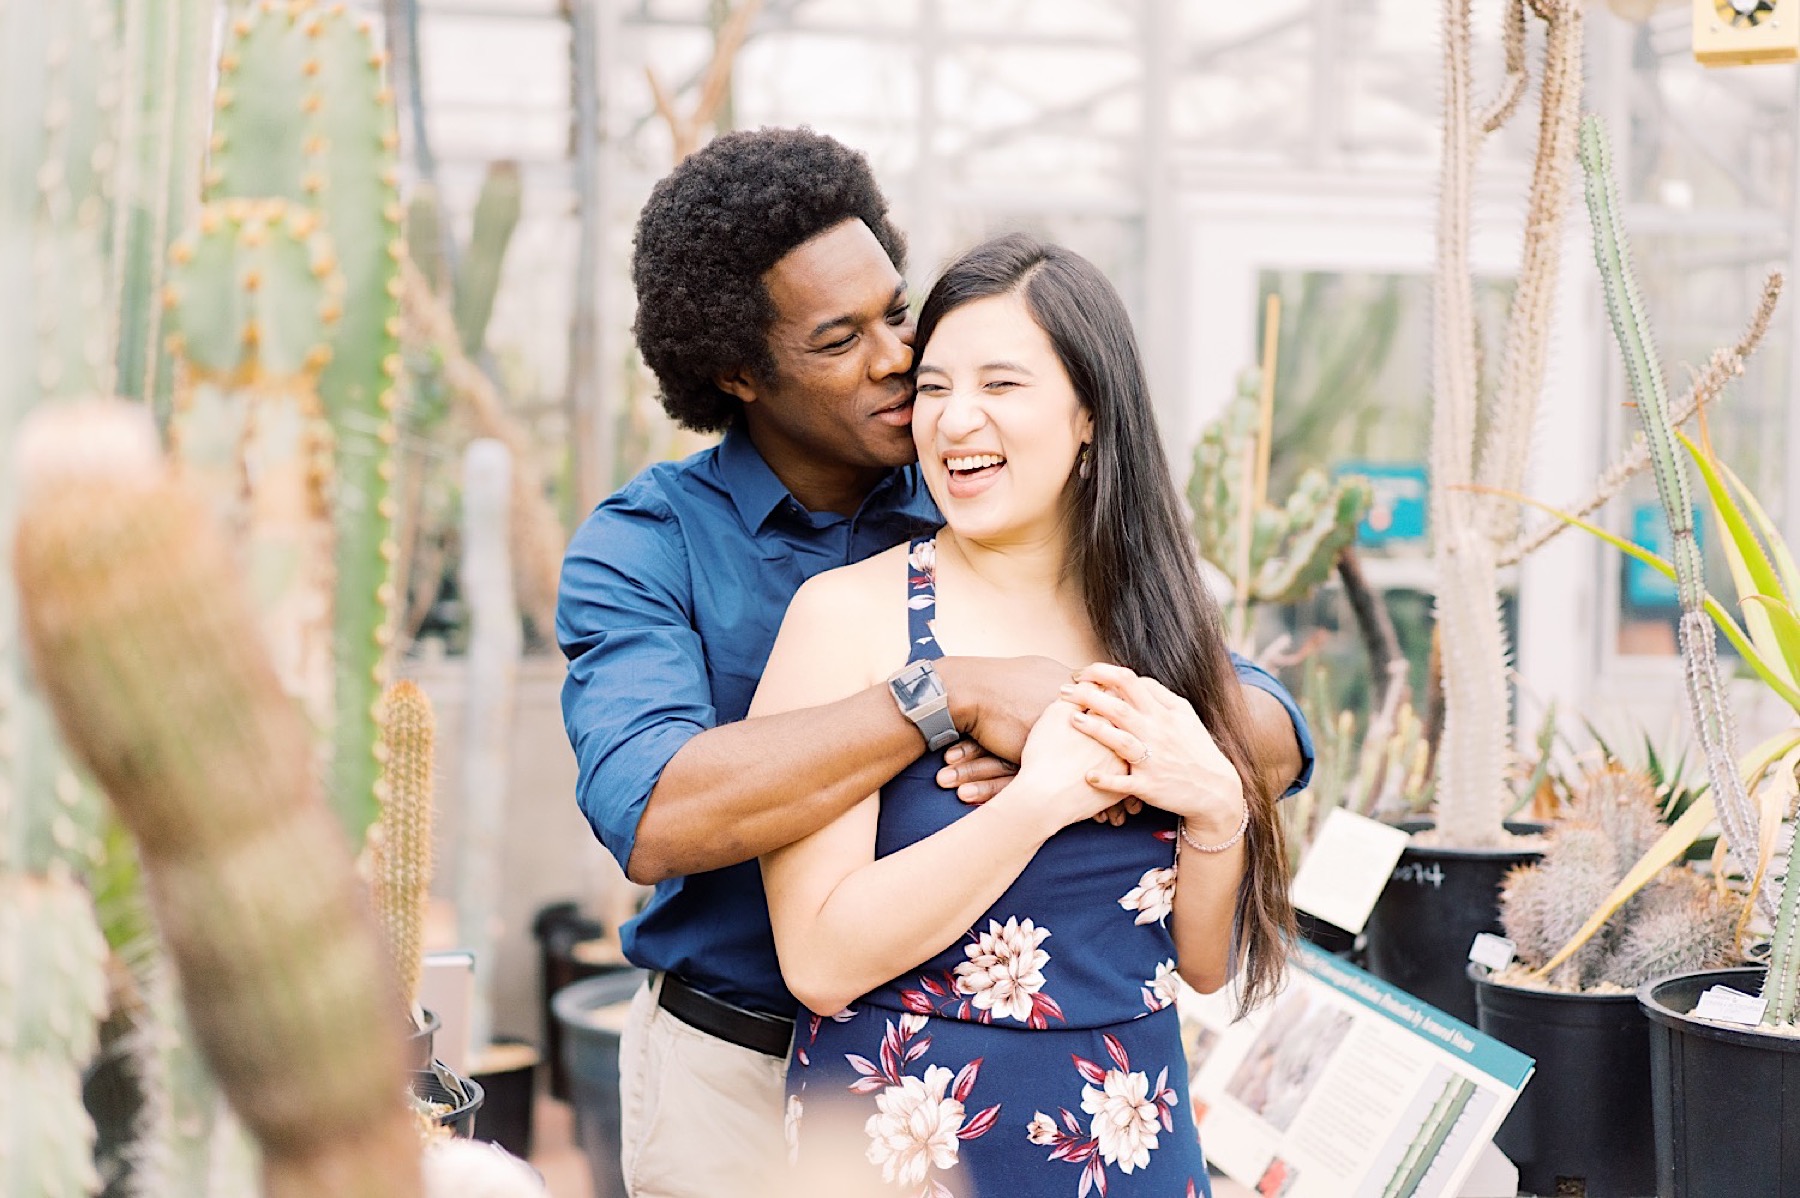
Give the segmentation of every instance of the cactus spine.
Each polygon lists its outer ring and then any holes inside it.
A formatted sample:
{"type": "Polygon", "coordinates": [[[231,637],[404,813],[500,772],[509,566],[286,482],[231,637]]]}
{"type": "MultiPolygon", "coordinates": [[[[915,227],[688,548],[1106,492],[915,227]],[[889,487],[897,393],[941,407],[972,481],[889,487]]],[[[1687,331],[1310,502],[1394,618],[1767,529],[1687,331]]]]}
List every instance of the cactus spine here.
{"type": "Polygon", "coordinates": [[[409,1010],[416,1004],[422,964],[425,919],[433,867],[433,749],[436,723],[428,698],[414,682],[403,680],[392,685],[384,696],[387,752],[384,764],[385,798],[373,842],[373,906],[384,933],[402,1001],[409,1010]]]}
{"type": "Polygon", "coordinates": [[[265,654],[234,564],[198,497],[163,472],[147,418],[108,404],[37,422],[20,448],[24,496],[15,551],[22,617],[34,665],[68,742],[105,789],[140,845],[155,913],[186,986],[186,1008],[215,1075],[261,1146],[267,1198],[329,1193],[347,1198],[406,1198],[419,1193],[417,1146],[403,1098],[401,1059],[385,968],[344,834],[315,781],[310,734],[265,654]],[[307,902],[295,902],[294,861],[305,861],[307,902]]]}
{"type": "Polygon", "coordinates": [[[330,506],[336,538],[331,612],[333,685],[330,790],[334,804],[354,837],[362,837],[379,811],[380,697],[388,679],[394,595],[394,420],[400,371],[398,266],[402,256],[393,98],[383,79],[384,57],[375,50],[369,24],[340,4],[262,2],[233,18],[221,58],[211,162],[205,181],[208,200],[283,200],[312,209],[332,244],[344,280],[341,309],[318,380],[318,394],[331,430],[330,506]]]}
{"type": "Polygon", "coordinates": [[[1509,2],[1506,28],[1507,88],[1500,100],[1484,115],[1472,112],[1470,0],[1445,0],[1445,116],[1434,305],[1431,521],[1438,574],[1437,610],[1445,662],[1446,729],[1438,761],[1436,839],[1446,845],[1470,849],[1502,843],[1511,722],[1506,680],[1508,650],[1501,618],[1495,557],[1513,522],[1495,510],[1495,500],[1465,490],[1471,483],[1515,489],[1525,466],[1537,396],[1542,387],[1546,340],[1554,297],[1569,165],[1579,112],[1582,14],[1577,0],[1529,0],[1531,9],[1548,26],[1540,118],[1521,269],[1509,317],[1501,387],[1485,422],[1490,432],[1478,441],[1476,322],[1469,251],[1473,178],[1481,136],[1498,128],[1516,107],[1525,86],[1525,0],[1509,2]]]}

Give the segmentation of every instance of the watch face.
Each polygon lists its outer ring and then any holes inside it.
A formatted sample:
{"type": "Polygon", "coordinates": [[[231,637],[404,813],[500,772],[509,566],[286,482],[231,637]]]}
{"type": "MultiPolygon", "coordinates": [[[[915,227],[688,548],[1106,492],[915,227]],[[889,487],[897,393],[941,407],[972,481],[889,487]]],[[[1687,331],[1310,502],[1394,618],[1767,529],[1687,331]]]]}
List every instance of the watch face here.
{"type": "Polygon", "coordinates": [[[941,697],[943,692],[934,672],[922,669],[909,669],[894,679],[892,685],[905,708],[911,709],[923,706],[941,697]]]}

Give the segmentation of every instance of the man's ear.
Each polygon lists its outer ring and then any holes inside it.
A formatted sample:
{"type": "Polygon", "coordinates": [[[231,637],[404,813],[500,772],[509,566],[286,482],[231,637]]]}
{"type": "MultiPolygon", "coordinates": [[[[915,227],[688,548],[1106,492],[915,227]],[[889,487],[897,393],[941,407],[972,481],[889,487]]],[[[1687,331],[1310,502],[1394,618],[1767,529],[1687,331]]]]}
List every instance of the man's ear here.
{"type": "Polygon", "coordinates": [[[741,368],[715,378],[715,384],[720,390],[746,404],[755,402],[758,397],[758,384],[748,370],[741,368]]]}

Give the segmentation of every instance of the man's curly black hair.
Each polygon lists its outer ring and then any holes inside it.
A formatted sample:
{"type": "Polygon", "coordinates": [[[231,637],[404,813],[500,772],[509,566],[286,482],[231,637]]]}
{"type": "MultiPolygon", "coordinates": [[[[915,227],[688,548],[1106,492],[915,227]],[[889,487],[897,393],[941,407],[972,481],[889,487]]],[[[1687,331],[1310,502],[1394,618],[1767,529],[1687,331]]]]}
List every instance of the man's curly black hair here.
{"type": "Polygon", "coordinates": [[[742,368],[760,374],[774,369],[767,338],[776,314],[761,277],[781,258],[808,239],[848,219],[859,219],[872,231],[898,269],[904,269],[905,240],[889,219],[886,204],[863,155],[811,129],[765,129],[724,134],[687,158],[655,186],[639,218],[631,267],[639,305],[633,329],[642,357],[661,382],[663,408],[679,425],[701,432],[724,430],[741,410],[741,401],[717,388],[714,379],[742,368]]]}

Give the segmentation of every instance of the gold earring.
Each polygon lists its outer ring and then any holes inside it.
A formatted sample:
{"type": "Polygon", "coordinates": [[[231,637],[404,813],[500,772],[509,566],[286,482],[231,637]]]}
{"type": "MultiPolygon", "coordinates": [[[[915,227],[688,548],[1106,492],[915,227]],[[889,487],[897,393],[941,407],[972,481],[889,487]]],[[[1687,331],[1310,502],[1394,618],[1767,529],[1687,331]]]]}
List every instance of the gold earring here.
{"type": "Polygon", "coordinates": [[[1091,443],[1084,443],[1078,455],[1077,474],[1080,479],[1087,480],[1091,472],[1091,443]]]}

